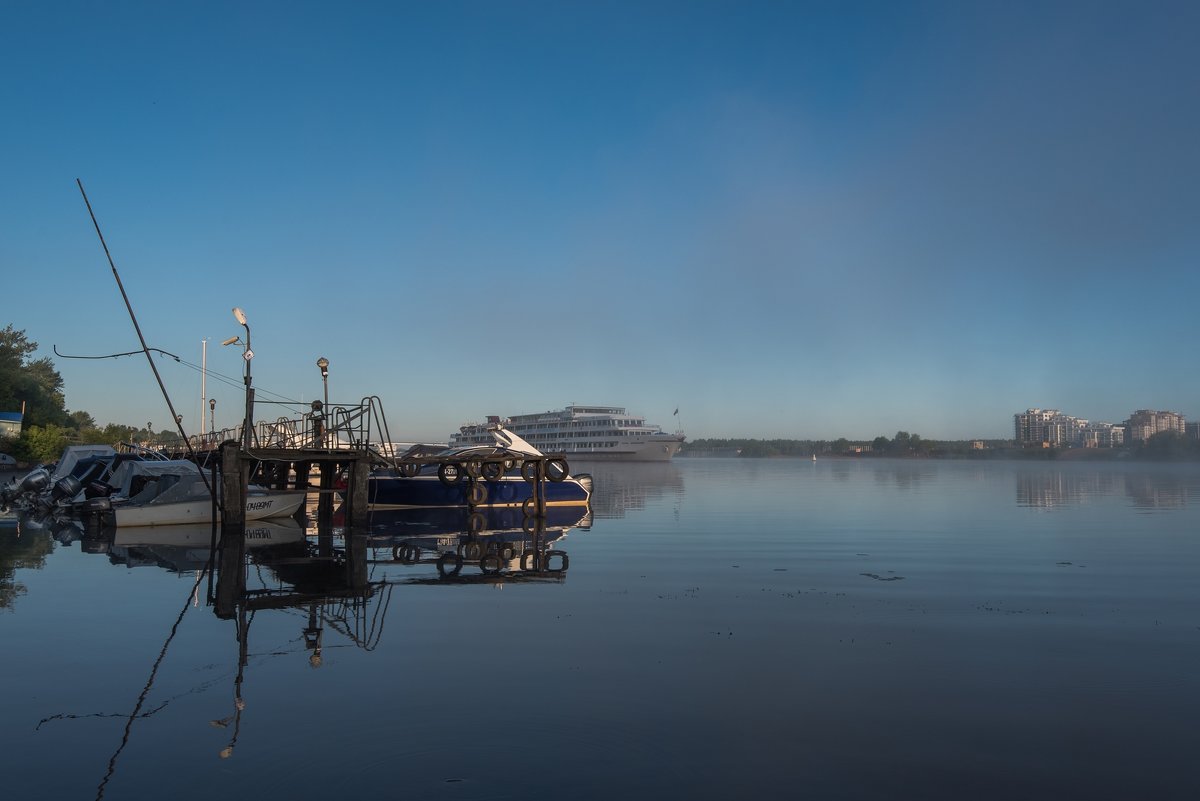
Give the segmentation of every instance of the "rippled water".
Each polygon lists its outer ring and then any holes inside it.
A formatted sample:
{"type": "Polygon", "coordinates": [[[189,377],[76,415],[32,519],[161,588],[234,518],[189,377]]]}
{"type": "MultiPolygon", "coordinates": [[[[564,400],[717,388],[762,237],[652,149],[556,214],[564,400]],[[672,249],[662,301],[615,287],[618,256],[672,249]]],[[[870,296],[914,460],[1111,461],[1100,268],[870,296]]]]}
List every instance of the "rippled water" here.
{"type": "Polygon", "coordinates": [[[432,561],[401,565],[382,536],[368,550],[310,531],[263,529],[249,545],[244,595],[201,573],[208,554],[203,541],[100,543],[51,526],[0,527],[0,677],[4,688],[0,748],[6,797],[124,799],[226,797],[541,798],[1193,798],[1200,789],[1192,761],[1200,701],[1200,466],[920,461],[680,459],[664,465],[578,464],[597,479],[593,514],[550,545],[570,556],[564,572],[485,577],[469,562],[455,579],[440,579],[432,561]],[[301,549],[338,558],[305,561],[271,541],[302,539],[301,549]],[[345,563],[347,552],[368,558],[356,580],[345,563]]]}

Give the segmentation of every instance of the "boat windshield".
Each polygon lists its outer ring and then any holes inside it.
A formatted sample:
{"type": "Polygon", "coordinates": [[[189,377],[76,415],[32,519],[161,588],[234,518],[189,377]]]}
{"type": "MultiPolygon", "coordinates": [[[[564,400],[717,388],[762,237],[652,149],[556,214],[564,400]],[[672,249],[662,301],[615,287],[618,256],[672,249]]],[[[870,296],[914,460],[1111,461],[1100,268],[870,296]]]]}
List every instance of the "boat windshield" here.
{"type": "Polygon", "coordinates": [[[440,457],[450,457],[473,456],[485,457],[497,455],[503,452],[502,449],[492,446],[464,446],[449,448],[440,452],[436,455],[440,457]]]}

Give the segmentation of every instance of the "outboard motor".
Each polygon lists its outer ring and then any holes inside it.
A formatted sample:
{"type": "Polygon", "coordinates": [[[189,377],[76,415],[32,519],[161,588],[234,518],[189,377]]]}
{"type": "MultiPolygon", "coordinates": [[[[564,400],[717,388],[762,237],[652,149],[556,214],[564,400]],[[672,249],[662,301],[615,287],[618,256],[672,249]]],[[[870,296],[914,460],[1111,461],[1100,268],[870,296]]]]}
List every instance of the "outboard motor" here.
{"type": "Polygon", "coordinates": [[[74,498],[82,491],[83,487],[80,481],[75,476],[68,475],[58,480],[52,489],[50,498],[53,503],[57,504],[70,501],[74,498]]]}
{"type": "Polygon", "coordinates": [[[50,479],[50,472],[44,468],[39,468],[32,471],[22,478],[16,489],[16,494],[33,493],[37,493],[43,491],[49,485],[50,479]]]}
{"type": "Polygon", "coordinates": [[[84,491],[85,499],[100,498],[108,498],[116,490],[112,486],[100,481],[92,481],[86,487],[84,491]]]}

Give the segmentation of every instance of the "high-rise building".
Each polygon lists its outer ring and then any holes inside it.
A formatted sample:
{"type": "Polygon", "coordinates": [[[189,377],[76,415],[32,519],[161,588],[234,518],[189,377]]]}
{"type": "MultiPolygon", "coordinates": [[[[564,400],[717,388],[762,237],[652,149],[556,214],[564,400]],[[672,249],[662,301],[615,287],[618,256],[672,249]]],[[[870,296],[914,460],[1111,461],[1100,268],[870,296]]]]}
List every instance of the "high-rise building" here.
{"type": "Polygon", "coordinates": [[[1186,422],[1183,415],[1170,411],[1136,410],[1125,423],[1127,439],[1131,442],[1144,442],[1155,434],[1163,432],[1172,432],[1185,436],[1186,428],[1186,422]]]}
{"type": "Polygon", "coordinates": [[[1049,433],[1046,427],[1056,418],[1061,416],[1059,410],[1045,410],[1037,408],[1029,408],[1023,413],[1014,414],[1015,439],[1018,446],[1023,447],[1036,446],[1040,447],[1049,442],[1049,433]]]}
{"type": "Polygon", "coordinates": [[[1021,447],[1103,447],[1107,448],[1118,447],[1125,442],[1125,430],[1120,426],[1101,422],[1093,423],[1085,419],[1063,414],[1058,410],[1030,409],[1014,415],[1014,430],[1016,443],[1021,447]]]}

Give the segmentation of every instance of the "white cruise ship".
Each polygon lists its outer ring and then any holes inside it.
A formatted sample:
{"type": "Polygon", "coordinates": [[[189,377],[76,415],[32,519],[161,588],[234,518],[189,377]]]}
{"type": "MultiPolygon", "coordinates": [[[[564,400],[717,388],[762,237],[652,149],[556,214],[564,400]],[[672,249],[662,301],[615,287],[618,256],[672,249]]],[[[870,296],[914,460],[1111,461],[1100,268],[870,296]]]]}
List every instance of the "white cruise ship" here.
{"type": "Polygon", "coordinates": [[[677,453],[685,439],[683,432],[666,433],[658,425],[648,425],[643,418],[629,414],[621,407],[571,405],[562,410],[511,416],[507,418],[489,415],[487,423],[465,425],[450,437],[450,446],[490,443],[494,441],[488,431],[489,426],[502,425],[545,453],[558,453],[585,460],[668,461],[677,453]]]}

